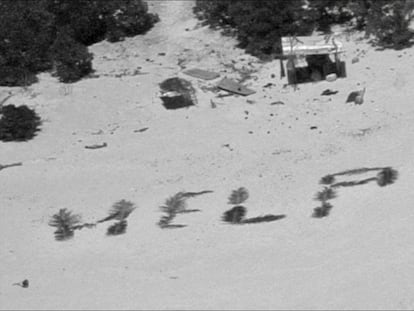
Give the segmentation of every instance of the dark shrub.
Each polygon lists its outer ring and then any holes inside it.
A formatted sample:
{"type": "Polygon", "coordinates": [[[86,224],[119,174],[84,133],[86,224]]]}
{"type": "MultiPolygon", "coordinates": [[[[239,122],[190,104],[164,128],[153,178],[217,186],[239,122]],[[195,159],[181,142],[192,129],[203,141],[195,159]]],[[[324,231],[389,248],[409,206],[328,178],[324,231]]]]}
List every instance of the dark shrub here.
{"type": "Polygon", "coordinates": [[[35,74],[27,69],[21,66],[13,66],[5,65],[1,66],[0,75],[0,86],[27,86],[37,82],[37,78],[35,74]]]}
{"type": "Polygon", "coordinates": [[[65,82],[75,82],[92,72],[92,54],[88,52],[88,48],[86,46],[79,43],[72,37],[70,30],[64,29],[58,33],[55,41],[51,48],[53,55],[53,59],[56,66],[56,73],[60,81],[65,82]]]}
{"type": "Polygon", "coordinates": [[[231,209],[227,211],[223,214],[222,220],[225,222],[226,222],[234,224],[240,224],[245,216],[247,211],[245,210],[247,209],[243,206],[236,206],[231,209]]]}
{"type": "Polygon", "coordinates": [[[110,1],[88,0],[48,0],[48,10],[56,16],[58,27],[68,27],[74,31],[74,38],[85,45],[89,45],[100,41],[105,38],[113,42],[121,40],[127,36],[132,36],[144,33],[152,27],[158,20],[158,16],[153,14],[149,14],[147,4],[141,0],[124,0],[110,1]]]}
{"type": "Polygon", "coordinates": [[[159,21],[159,17],[156,15],[148,13],[148,8],[147,3],[140,0],[119,0],[115,2],[117,7],[112,15],[108,16],[106,21],[107,33],[107,37],[109,41],[117,41],[121,40],[125,37],[138,35],[146,32],[153,27],[154,24],[159,21]]]}
{"type": "Polygon", "coordinates": [[[35,136],[37,131],[39,131],[39,127],[41,123],[41,119],[36,113],[35,111],[29,108],[25,105],[17,107],[13,105],[7,105],[2,107],[0,111],[1,115],[0,124],[0,140],[5,141],[26,141],[31,139],[35,136]]]}
{"type": "Polygon", "coordinates": [[[34,1],[18,0],[0,0],[0,7],[0,74],[0,85],[11,86],[24,86],[36,81],[35,76],[38,72],[52,69],[54,63],[58,74],[62,82],[71,82],[76,81],[91,72],[91,57],[85,46],[101,41],[107,37],[114,41],[120,40],[124,37],[143,33],[152,27],[158,19],[157,15],[149,14],[146,3],[141,0],[125,0],[109,1],[87,0],[38,0],[34,1]],[[56,49],[59,53],[55,56],[56,49]]]}

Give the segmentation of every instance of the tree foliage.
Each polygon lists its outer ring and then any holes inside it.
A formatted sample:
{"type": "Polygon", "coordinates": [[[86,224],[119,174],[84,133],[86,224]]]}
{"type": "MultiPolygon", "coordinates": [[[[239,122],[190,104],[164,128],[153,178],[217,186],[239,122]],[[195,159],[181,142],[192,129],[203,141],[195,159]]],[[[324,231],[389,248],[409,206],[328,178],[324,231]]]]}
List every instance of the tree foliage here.
{"type": "Polygon", "coordinates": [[[408,29],[414,5],[411,0],[294,0],[290,1],[280,0],[258,0],[254,1],[232,0],[197,0],[195,12],[199,18],[213,27],[220,26],[226,28],[231,28],[239,41],[240,47],[245,48],[247,52],[257,56],[262,56],[281,52],[280,37],[294,35],[307,35],[316,30],[330,32],[331,25],[347,23],[354,28],[360,30],[366,30],[367,34],[374,36],[373,44],[380,46],[398,48],[408,46],[413,35],[408,29]]]}
{"type": "Polygon", "coordinates": [[[196,12],[198,16],[212,26],[228,26],[233,28],[242,48],[254,55],[262,56],[268,54],[281,52],[280,38],[283,36],[294,35],[304,35],[308,34],[312,31],[314,22],[312,18],[312,13],[305,6],[306,1],[300,0],[293,0],[289,1],[281,0],[260,0],[252,1],[234,0],[230,1],[198,0],[196,4],[196,12]]]}
{"type": "Polygon", "coordinates": [[[1,0],[0,8],[0,85],[11,86],[24,86],[36,81],[35,75],[39,72],[55,68],[58,75],[63,82],[72,82],[78,80],[92,71],[92,56],[87,51],[87,46],[105,39],[112,41],[122,40],[125,36],[131,36],[143,33],[150,29],[158,19],[157,15],[149,14],[147,4],[141,0],[125,0],[109,1],[87,0],[38,0],[34,1],[16,0],[1,0]],[[62,50],[62,46],[66,47],[66,50],[62,50]]]}

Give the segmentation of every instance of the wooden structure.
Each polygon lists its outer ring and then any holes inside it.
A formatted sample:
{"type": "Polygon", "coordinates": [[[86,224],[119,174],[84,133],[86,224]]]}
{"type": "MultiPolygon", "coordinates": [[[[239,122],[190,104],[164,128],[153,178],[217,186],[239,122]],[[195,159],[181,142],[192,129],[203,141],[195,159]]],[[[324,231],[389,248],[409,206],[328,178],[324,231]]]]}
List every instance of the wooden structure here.
{"type": "Polygon", "coordinates": [[[340,78],[346,77],[346,63],[340,60],[340,54],[344,52],[342,43],[336,41],[334,36],[320,36],[306,37],[302,36],[300,37],[283,37],[282,42],[283,56],[287,61],[287,75],[289,84],[295,84],[299,83],[324,80],[330,74],[335,74],[340,78]]]}

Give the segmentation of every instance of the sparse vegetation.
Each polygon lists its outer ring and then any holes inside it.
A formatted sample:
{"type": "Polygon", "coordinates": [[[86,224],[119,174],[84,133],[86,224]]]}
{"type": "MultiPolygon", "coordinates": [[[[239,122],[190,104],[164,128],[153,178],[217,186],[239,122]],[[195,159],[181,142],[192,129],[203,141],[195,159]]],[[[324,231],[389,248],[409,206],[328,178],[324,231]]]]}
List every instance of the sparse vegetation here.
{"type": "Polygon", "coordinates": [[[7,105],[0,108],[0,140],[7,142],[12,141],[26,141],[32,139],[40,129],[38,128],[41,124],[41,120],[34,110],[24,105],[17,107],[13,105],[7,105]]]}

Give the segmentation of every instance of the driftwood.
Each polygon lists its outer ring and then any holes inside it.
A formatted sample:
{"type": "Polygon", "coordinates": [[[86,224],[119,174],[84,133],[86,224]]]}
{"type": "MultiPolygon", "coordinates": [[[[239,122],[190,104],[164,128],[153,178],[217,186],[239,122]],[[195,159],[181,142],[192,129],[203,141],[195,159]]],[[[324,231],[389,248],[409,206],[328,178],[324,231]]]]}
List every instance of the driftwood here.
{"type": "Polygon", "coordinates": [[[21,166],[22,164],[22,162],[17,162],[19,163],[15,163],[3,165],[0,164],[0,170],[16,166],[21,166]]]}
{"type": "Polygon", "coordinates": [[[98,145],[99,144],[85,146],[86,149],[98,149],[102,148],[107,147],[107,143],[102,143],[104,144],[98,145]]]}
{"type": "Polygon", "coordinates": [[[0,110],[1,108],[5,102],[13,96],[13,94],[9,94],[9,95],[4,98],[5,99],[0,100],[0,110]]]}

